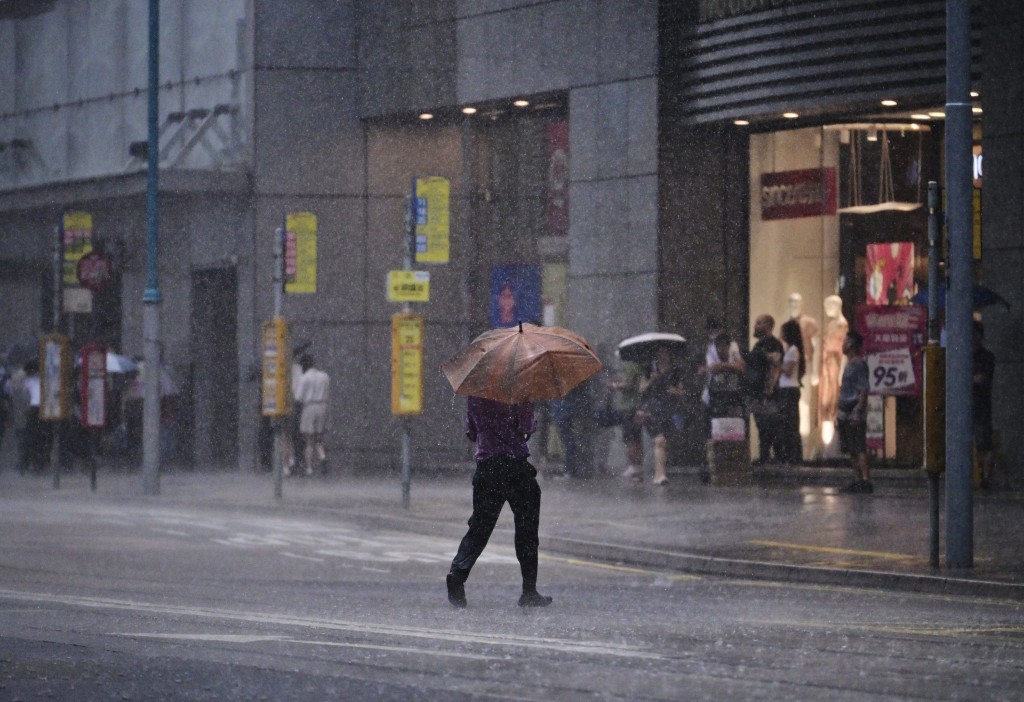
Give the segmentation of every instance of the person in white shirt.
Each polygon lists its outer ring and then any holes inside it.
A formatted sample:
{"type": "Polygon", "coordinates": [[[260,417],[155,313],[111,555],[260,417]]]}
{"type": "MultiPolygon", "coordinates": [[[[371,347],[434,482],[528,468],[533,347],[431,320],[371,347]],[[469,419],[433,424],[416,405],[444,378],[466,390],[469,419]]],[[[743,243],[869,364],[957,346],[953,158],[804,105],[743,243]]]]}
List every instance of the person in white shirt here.
{"type": "Polygon", "coordinates": [[[781,463],[791,465],[802,463],[802,442],[800,434],[799,404],[801,392],[801,382],[806,369],[802,336],[799,324],[791,320],[781,327],[781,339],[785,347],[776,394],[779,405],[779,424],[776,447],[776,456],[781,463]]]}
{"type": "Polygon", "coordinates": [[[314,458],[324,462],[326,458],[323,437],[327,421],[327,405],[329,398],[329,375],[316,368],[312,356],[307,354],[300,357],[300,365],[302,372],[295,389],[294,399],[302,404],[302,411],[300,419],[300,430],[305,441],[305,466],[307,475],[313,475],[314,458]]]}

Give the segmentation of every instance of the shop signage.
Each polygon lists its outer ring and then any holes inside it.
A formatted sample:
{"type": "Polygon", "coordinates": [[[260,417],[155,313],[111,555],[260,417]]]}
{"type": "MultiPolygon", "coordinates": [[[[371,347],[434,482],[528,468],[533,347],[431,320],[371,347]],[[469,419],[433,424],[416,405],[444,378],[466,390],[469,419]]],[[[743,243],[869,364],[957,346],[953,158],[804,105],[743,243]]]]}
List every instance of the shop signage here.
{"type": "Polygon", "coordinates": [[[450,251],[450,183],[448,179],[438,176],[428,176],[413,179],[413,192],[415,211],[416,254],[414,261],[422,263],[448,263],[450,251]]]}
{"type": "Polygon", "coordinates": [[[919,396],[921,389],[922,369],[922,349],[926,341],[927,309],[918,305],[895,306],[878,306],[864,305],[857,308],[857,328],[864,338],[864,351],[869,370],[870,393],[880,395],[919,396]]]}
{"type": "Polygon", "coordinates": [[[387,285],[387,299],[391,302],[429,302],[430,275],[429,271],[416,271],[396,270],[388,272],[387,285]]]}
{"type": "Polygon", "coordinates": [[[80,260],[92,251],[93,227],[93,219],[91,213],[75,211],[66,213],[61,217],[60,228],[60,233],[63,261],[62,279],[64,286],[78,286],[77,267],[80,260]]]}
{"type": "Polygon", "coordinates": [[[823,168],[767,173],[761,174],[761,220],[777,220],[828,215],[835,215],[837,208],[837,184],[835,168],[823,168]]]}
{"type": "Polygon", "coordinates": [[[392,316],[392,385],[391,406],[393,415],[399,416],[421,414],[423,407],[423,361],[424,317],[409,313],[400,313],[392,316]]]}
{"type": "Polygon", "coordinates": [[[284,249],[285,293],[315,293],[317,289],[317,247],[318,225],[317,216],[311,212],[295,212],[286,214],[285,220],[284,249]]]}

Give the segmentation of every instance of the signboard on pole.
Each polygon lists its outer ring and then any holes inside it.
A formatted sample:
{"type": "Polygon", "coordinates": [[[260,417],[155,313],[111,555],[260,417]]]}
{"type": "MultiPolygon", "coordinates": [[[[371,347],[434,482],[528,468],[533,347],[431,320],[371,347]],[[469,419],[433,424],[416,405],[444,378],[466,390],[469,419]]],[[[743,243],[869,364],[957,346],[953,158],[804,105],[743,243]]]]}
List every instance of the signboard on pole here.
{"type": "Polygon", "coordinates": [[[99,343],[89,343],[82,348],[81,355],[81,366],[80,393],[82,405],[82,422],[84,426],[92,428],[103,428],[106,424],[106,347],[99,343]]]}
{"type": "Polygon", "coordinates": [[[425,263],[449,263],[450,205],[450,184],[448,179],[438,176],[417,177],[413,184],[413,197],[415,209],[416,247],[415,261],[425,263]]]}
{"type": "Polygon", "coordinates": [[[63,253],[63,262],[62,279],[63,285],[74,287],[79,284],[77,270],[78,263],[81,259],[92,251],[93,225],[92,213],[76,211],[64,213],[61,220],[61,238],[63,253]]]}
{"type": "Polygon", "coordinates": [[[285,220],[284,252],[285,293],[315,293],[317,286],[317,216],[310,212],[287,213],[285,220]]]}
{"type": "Polygon", "coordinates": [[[261,388],[262,392],[261,407],[262,415],[270,417],[284,416],[289,410],[289,394],[290,386],[288,374],[290,364],[287,347],[287,325],[283,317],[276,317],[264,323],[262,331],[262,379],[261,388]]]}
{"type": "Polygon", "coordinates": [[[426,271],[414,271],[396,270],[388,272],[387,293],[387,299],[392,302],[429,302],[429,295],[430,273],[426,271]]]}
{"type": "Polygon", "coordinates": [[[67,417],[67,392],[66,383],[68,364],[68,340],[60,334],[52,334],[41,339],[40,356],[43,362],[40,380],[40,401],[39,418],[44,421],[61,421],[67,417]]]}
{"type": "Polygon", "coordinates": [[[399,313],[392,316],[392,413],[399,416],[421,414],[423,405],[423,342],[424,320],[422,316],[409,313],[399,313]]]}

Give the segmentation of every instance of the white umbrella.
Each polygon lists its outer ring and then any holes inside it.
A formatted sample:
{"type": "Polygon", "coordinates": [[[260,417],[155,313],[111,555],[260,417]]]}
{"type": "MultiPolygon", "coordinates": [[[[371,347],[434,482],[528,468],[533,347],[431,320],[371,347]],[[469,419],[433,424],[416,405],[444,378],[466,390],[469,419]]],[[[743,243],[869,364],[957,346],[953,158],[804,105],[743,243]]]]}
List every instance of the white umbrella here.
{"type": "Polygon", "coordinates": [[[121,355],[113,352],[108,351],[106,355],[106,369],[108,373],[126,374],[135,371],[138,367],[136,363],[126,356],[121,355]]]}
{"type": "Polygon", "coordinates": [[[686,348],[686,339],[678,334],[658,332],[650,332],[625,339],[619,343],[617,353],[623,361],[638,363],[648,363],[653,359],[659,346],[667,346],[674,354],[682,354],[686,348]]]}

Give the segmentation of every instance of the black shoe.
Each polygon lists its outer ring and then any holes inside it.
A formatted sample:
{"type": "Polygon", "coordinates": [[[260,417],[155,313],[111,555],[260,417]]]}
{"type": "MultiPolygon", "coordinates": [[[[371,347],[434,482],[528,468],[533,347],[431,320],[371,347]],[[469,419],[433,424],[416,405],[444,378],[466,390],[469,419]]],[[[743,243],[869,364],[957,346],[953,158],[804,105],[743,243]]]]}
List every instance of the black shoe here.
{"type": "Polygon", "coordinates": [[[464,583],[451,573],[446,576],[448,600],[453,607],[459,608],[463,608],[467,607],[467,602],[465,594],[464,583]]]}
{"type": "Polygon", "coordinates": [[[869,480],[862,480],[861,483],[861,492],[865,494],[869,494],[873,493],[873,483],[869,480]]]}
{"type": "Polygon", "coordinates": [[[552,603],[552,597],[548,596],[544,596],[535,591],[530,592],[524,592],[520,597],[518,603],[518,607],[546,607],[552,603]]]}
{"type": "Polygon", "coordinates": [[[848,485],[839,489],[838,492],[842,494],[858,494],[863,491],[862,486],[863,481],[859,480],[855,480],[848,485]]]}

